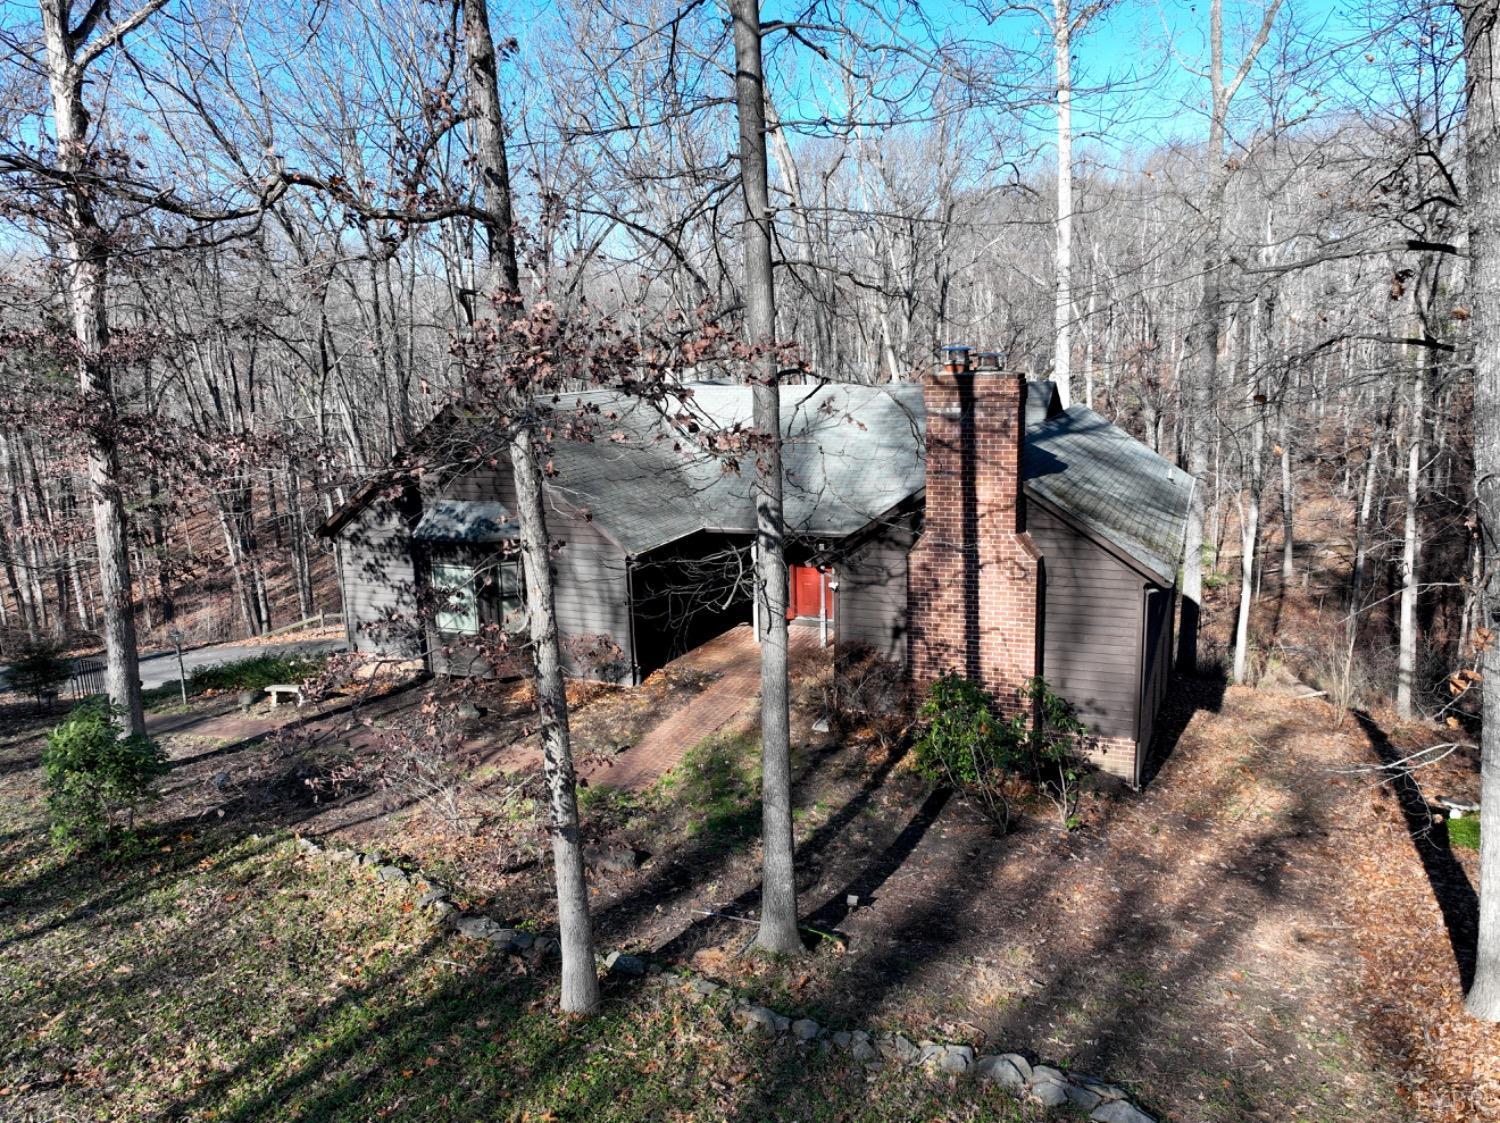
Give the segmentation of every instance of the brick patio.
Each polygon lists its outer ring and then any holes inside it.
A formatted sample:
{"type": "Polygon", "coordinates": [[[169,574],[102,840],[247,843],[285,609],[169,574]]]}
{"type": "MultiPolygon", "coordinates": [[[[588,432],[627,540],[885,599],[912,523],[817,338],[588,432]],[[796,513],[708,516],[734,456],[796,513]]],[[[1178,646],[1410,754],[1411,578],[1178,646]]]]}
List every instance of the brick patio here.
{"type": "MultiPolygon", "coordinates": [[[[760,688],[759,650],[749,625],[740,625],[680,657],[672,666],[720,674],[719,678],[684,706],[673,713],[612,762],[580,769],[580,774],[595,783],[624,790],[643,790],[679,763],[686,752],[714,734],[740,724],[751,725],[757,717],[760,688]]],[[[816,627],[793,625],[789,630],[789,653],[817,650],[819,633],[816,627]]]]}

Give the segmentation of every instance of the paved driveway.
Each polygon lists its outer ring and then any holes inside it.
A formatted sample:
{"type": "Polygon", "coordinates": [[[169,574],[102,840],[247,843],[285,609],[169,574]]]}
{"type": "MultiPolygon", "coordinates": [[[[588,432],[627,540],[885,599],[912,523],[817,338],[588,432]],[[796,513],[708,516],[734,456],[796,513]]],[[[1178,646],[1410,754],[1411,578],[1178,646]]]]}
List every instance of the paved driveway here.
{"type": "MultiPolygon", "coordinates": [[[[294,641],[280,644],[238,645],[233,644],[203,647],[183,651],[183,668],[189,676],[195,669],[229,663],[264,655],[288,655],[319,654],[345,650],[346,644],[342,639],[294,641]]],[[[176,682],[180,677],[174,651],[143,652],[140,658],[140,676],[145,690],[176,682]]],[[[8,691],[10,687],[7,675],[8,668],[0,668],[0,690],[8,691]]]]}
{"type": "MultiPolygon", "coordinates": [[[[265,655],[302,655],[321,654],[344,650],[347,644],[340,639],[297,641],[281,644],[241,645],[226,645],[200,648],[183,651],[183,667],[188,675],[200,668],[224,664],[265,655]]],[[[141,655],[140,674],[144,688],[149,689],[178,681],[179,675],[175,654],[169,650],[141,655]]]]}

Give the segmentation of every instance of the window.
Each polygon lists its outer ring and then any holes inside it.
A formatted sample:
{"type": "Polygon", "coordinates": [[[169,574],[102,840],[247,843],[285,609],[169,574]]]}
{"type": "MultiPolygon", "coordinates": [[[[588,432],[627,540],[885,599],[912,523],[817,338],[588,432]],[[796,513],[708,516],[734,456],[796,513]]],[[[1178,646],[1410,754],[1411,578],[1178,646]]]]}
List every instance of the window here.
{"type": "Polygon", "coordinates": [[[434,618],[434,624],[438,632],[471,635],[479,632],[479,617],[474,566],[462,563],[433,561],[431,568],[432,588],[438,599],[439,608],[434,618]]]}
{"type": "Polygon", "coordinates": [[[509,633],[515,633],[524,630],[527,621],[524,596],[524,586],[520,560],[508,560],[500,563],[498,589],[499,595],[500,623],[503,630],[509,633]]]}

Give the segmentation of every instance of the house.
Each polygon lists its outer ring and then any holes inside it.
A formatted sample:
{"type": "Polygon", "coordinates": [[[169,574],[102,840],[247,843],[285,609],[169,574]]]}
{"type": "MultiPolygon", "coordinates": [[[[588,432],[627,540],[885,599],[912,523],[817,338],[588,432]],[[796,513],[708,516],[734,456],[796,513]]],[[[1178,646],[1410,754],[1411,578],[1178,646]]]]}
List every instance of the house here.
{"type": "MultiPolygon", "coordinates": [[[[996,357],[953,347],[947,365],[920,384],[783,386],[782,394],[787,551],[791,569],[789,614],[846,652],[867,651],[904,664],[918,683],[953,669],[983,683],[1003,709],[1018,710],[1025,681],[1038,673],[1075,706],[1095,737],[1100,767],[1138,783],[1168,680],[1176,583],[1191,478],[1099,415],[1080,405],[1063,410],[1053,386],[999,371],[996,357]]],[[[693,432],[733,430],[751,420],[749,387],[692,383],[665,409],[607,390],[564,395],[561,405],[594,418],[593,432],[557,441],[546,489],[558,617],[573,672],[635,683],[679,653],[752,617],[753,463],[731,472],[692,439],[693,432]]],[[[521,580],[506,545],[515,535],[512,488],[504,456],[452,457],[468,468],[367,485],[322,527],[339,544],[340,578],[354,648],[425,658],[435,672],[482,673],[490,667],[463,642],[486,629],[513,627],[525,617],[521,580]]],[[[479,449],[482,419],[439,418],[467,448],[479,449]]]]}

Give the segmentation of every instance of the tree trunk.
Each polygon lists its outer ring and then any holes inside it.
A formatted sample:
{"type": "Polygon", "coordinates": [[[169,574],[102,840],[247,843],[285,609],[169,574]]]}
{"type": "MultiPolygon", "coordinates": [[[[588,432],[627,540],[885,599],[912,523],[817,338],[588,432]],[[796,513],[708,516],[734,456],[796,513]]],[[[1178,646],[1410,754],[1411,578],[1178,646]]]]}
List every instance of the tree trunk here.
{"type": "MultiPolygon", "coordinates": [[[[145,733],[130,568],[126,539],[126,512],[116,439],[117,409],[108,357],[109,327],[106,299],[109,239],[97,221],[90,191],[69,181],[63,188],[64,236],[79,384],[87,423],[87,458],[103,607],[103,637],[106,655],[105,686],[112,702],[120,708],[127,733],[145,733]]],[[[75,60],[75,44],[67,24],[71,6],[66,0],[42,0],[41,9],[59,165],[65,176],[77,175],[88,164],[88,117],[83,98],[85,71],[75,60]]]]}
{"type": "MultiPolygon", "coordinates": [[[[1396,706],[1399,717],[1409,720],[1415,716],[1414,695],[1418,646],[1416,613],[1419,588],[1418,544],[1420,531],[1419,510],[1421,491],[1421,462],[1424,432],[1425,400],[1425,360],[1416,347],[1410,347],[1406,356],[1410,365],[1409,390],[1409,430],[1405,478],[1406,488],[1401,565],[1396,706]]],[[[1414,277],[1411,290],[1413,313],[1417,306],[1418,281],[1414,277]]],[[[1420,324],[1414,313],[1412,330],[1420,333],[1420,324]]]]}
{"type": "Polygon", "coordinates": [[[786,613],[788,590],[784,535],[780,403],[775,344],[775,308],[765,130],[765,99],[758,0],[730,0],[734,39],[741,184],[744,203],[744,294],[749,342],[758,350],[753,391],[753,425],[766,446],[760,453],[754,493],[757,526],[756,581],[760,610],[763,847],[762,912],[756,943],[772,953],[797,953],[803,950],[797,922],[791,789],[787,663],[788,634],[786,613]]]}
{"type": "Polygon", "coordinates": [[[1248,356],[1252,374],[1247,388],[1247,400],[1253,416],[1250,445],[1245,471],[1248,495],[1241,521],[1241,577],[1235,636],[1232,677],[1235,684],[1245,684],[1248,664],[1249,624],[1253,598],[1254,564],[1258,548],[1263,484],[1263,458],[1265,435],[1264,361],[1269,355],[1269,337],[1274,305],[1273,298],[1263,297],[1260,306],[1260,334],[1261,354],[1248,356]]]}
{"type": "Polygon", "coordinates": [[[1232,78],[1226,82],[1224,71],[1223,26],[1223,0],[1212,0],[1210,7],[1210,81],[1211,105],[1208,146],[1209,176],[1201,212],[1208,227],[1202,266],[1203,285],[1192,331],[1192,358],[1188,366],[1188,382],[1183,395],[1186,414],[1188,470],[1194,481],[1186,525],[1177,660],[1179,669],[1191,673],[1197,669],[1197,646],[1201,612],[1206,479],[1208,474],[1210,435],[1217,441],[1217,414],[1214,396],[1218,381],[1218,361],[1223,321],[1223,277],[1226,198],[1230,172],[1227,147],[1227,121],[1233,98],[1267,40],[1281,0],[1270,0],[1260,28],[1232,78]]]}
{"type": "MultiPolygon", "coordinates": [[[[560,1007],[566,1012],[591,1013],[599,1006],[599,990],[577,806],[576,778],[572,761],[567,702],[555,608],[542,493],[542,472],[530,424],[520,423],[513,433],[509,449],[517,493],[517,510],[540,726],[548,790],[562,962],[560,1007]]],[[[515,318],[521,298],[502,107],[498,96],[497,63],[485,0],[462,0],[463,35],[474,141],[483,182],[489,262],[486,292],[497,299],[497,313],[502,320],[515,318]]],[[[526,403],[517,403],[517,421],[525,417],[526,403]]]]}
{"type": "MultiPolygon", "coordinates": [[[[1486,560],[1482,622],[1490,632],[1500,629],[1500,486],[1500,77],[1495,68],[1497,0],[1483,0],[1459,7],[1465,23],[1465,52],[1468,71],[1467,161],[1468,195],[1464,208],[1469,221],[1469,285],[1474,307],[1473,326],[1475,379],[1474,432],[1479,530],[1486,560]]],[[[1478,942],[1475,974],[1465,1003],[1475,1017],[1500,1022],[1500,646],[1492,634],[1484,646],[1481,661],[1483,695],[1481,833],[1478,942]]]]}
{"type": "Polygon", "coordinates": [[[1057,149],[1055,251],[1054,338],[1054,377],[1064,408],[1072,404],[1071,358],[1073,310],[1072,277],[1072,225],[1073,197],[1071,139],[1071,16],[1069,0],[1053,0],[1053,33],[1056,82],[1056,129],[1057,149]]]}
{"type": "Polygon", "coordinates": [[[1281,569],[1283,591],[1288,589],[1295,583],[1295,540],[1293,516],[1294,510],[1294,487],[1292,475],[1287,416],[1287,404],[1283,398],[1278,411],[1278,435],[1280,470],[1280,504],[1283,535],[1281,569]]]}

